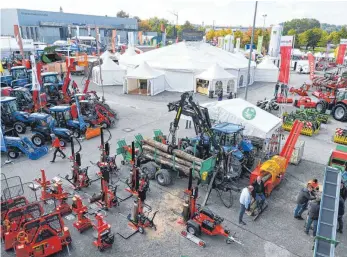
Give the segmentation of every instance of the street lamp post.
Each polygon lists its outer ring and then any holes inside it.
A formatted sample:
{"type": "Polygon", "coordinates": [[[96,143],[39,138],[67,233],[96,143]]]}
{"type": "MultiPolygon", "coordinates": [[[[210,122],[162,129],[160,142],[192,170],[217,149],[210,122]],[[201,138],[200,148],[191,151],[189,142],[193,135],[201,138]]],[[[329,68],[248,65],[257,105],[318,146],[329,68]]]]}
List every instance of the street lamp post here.
{"type": "Polygon", "coordinates": [[[252,58],[253,46],[254,36],[255,24],[256,20],[257,8],[258,1],[256,1],[255,4],[254,16],[253,23],[251,39],[250,46],[250,50],[248,66],[247,77],[246,85],[245,90],[245,95],[244,99],[247,100],[248,90],[248,85],[250,81],[250,70],[252,58]]]}

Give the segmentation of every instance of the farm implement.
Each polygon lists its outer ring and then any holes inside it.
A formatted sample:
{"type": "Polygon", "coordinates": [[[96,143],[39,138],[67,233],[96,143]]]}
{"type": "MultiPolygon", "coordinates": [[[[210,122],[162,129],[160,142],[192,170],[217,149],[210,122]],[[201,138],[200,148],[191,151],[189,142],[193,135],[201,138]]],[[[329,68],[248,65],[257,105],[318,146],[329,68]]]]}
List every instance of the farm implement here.
{"type": "Polygon", "coordinates": [[[334,134],[333,138],[333,142],[345,145],[347,145],[347,129],[340,128],[336,128],[335,134],[334,134]]]}

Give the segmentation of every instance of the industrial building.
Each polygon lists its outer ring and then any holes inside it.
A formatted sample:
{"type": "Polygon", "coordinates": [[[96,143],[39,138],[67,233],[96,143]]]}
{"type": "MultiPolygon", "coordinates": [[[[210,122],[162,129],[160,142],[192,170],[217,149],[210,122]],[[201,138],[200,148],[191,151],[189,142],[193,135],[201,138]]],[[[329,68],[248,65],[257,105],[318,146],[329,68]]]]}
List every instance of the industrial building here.
{"type": "Polygon", "coordinates": [[[35,41],[41,41],[50,44],[58,40],[66,40],[69,36],[68,28],[70,25],[72,37],[76,36],[76,26],[79,26],[79,36],[88,36],[88,34],[95,37],[95,27],[99,27],[101,42],[108,44],[112,34],[112,30],[116,29],[117,33],[120,37],[120,42],[127,42],[128,32],[137,32],[138,29],[137,20],[132,18],[123,18],[103,16],[86,15],[60,12],[41,11],[22,9],[1,9],[1,36],[14,36],[14,25],[19,25],[20,31],[23,39],[32,39],[35,41]]]}

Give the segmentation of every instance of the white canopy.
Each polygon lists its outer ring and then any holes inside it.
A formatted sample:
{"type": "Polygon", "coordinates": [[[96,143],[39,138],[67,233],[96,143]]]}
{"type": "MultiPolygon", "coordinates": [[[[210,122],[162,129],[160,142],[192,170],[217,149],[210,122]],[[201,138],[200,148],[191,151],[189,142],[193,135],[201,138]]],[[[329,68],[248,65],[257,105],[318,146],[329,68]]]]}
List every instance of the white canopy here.
{"type": "Polygon", "coordinates": [[[100,57],[102,60],[115,58],[115,55],[114,54],[109,52],[110,51],[105,51],[100,57]]]}
{"type": "Polygon", "coordinates": [[[257,65],[255,73],[255,81],[268,82],[276,82],[278,78],[278,75],[279,69],[273,62],[268,56],[264,57],[262,62],[257,65]]]}
{"type": "MultiPolygon", "coordinates": [[[[102,78],[103,85],[122,85],[126,74],[126,69],[122,66],[117,64],[109,58],[105,58],[101,66],[102,78]]],[[[98,66],[94,67],[92,72],[93,78],[93,82],[97,84],[97,85],[101,85],[100,72],[100,68],[101,67],[98,66]]]]}
{"type": "Polygon", "coordinates": [[[210,118],[219,122],[228,122],[238,124],[242,124],[245,128],[244,134],[249,136],[253,136],[264,139],[271,138],[273,133],[280,127],[282,123],[281,119],[240,98],[225,100],[202,104],[201,105],[208,108],[210,118]]]}
{"type": "Polygon", "coordinates": [[[143,62],[135,69],[128,72],[125,83],[123,85],[123,89],[124,93],[130,93],[135,92],[139,94],[155,95],[164,91],[165,91],[165,77],[163,72],[156,70],[152,68],[145,62],[143,62]]]}

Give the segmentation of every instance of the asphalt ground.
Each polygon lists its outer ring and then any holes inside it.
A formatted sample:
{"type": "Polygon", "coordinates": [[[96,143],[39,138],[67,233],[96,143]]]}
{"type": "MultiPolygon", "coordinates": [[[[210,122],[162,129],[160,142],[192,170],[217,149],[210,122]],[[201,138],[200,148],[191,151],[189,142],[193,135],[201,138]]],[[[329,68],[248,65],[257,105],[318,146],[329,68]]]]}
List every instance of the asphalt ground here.
{"type": "MultiPolygon", "coordinates": [[[[289,165],[284,181],[273,192],[269,198],[269,206],[256,221],[245,215],[244,219],[247,225],[243,226],[238,224],[239,201],[239,193],[232,192],[233,206],[229,209],[224,206],[214,190],[208,202],[208,207],[224,219],[223,225],[228,228],[243,245],[225,243],[225,239],[221,237],[210,237],[205,235],[201,237],[207,244],[206,248],[200,248],[190,241],[180,236],[180,232],[185,227],[179,223],[178,213],[182,211],[183,192],[189,182],[184,178],[176,178],[174,173],[174,183],[168,187],[159,186],[155,181],[151,181],[150,190],[147,196],[146,203],[152,207],[152,214],[155,210],[159,210],[154,222],[157,227],[157,232],[147,228],[144,235],[138,233],[125,241],[118,233],[127,236],[133,233],[125,217],[130,213],[133,203],[133,198],[122,202],[119,206],[108,211],[105,219],[112,226],[112,230],[115,234],[115,241],[112,248],[100,253],[92,243],[94,241],[92,229],[81,234],[73,227],[74,217],[70,216],[63,218],[65,225],[69,227],[72,237],[72,243],[70,247],[70,256],[182,256],[217,256],[250,257],[257,256],[273,257],[312,256],[313,237],[304,234],[304,221],[299,221],[293,218],[293,211],[297,194],[307,181],[315,177],[322,182],[324,173],[324,168],[330,152],[335,146],[331,139],[336,128],[345,126],[331,119],[328,125],[323,126],[319,134],[312,137],[300,136],[299,140],[305,141],[305,149],[303,159],[298,166],[289,165]]],[[[121,86],[103,87],[104,95],[108,104],[119,114],[119,120],[112,130],[111,153],[116,153],[117,140],[124,138],[129,145],[136,135],[140,133],[146,137],[153,137],[153,129],[162,129],[165,134],[168,130],[169,124],[173,119],[175,113],[168,113],[166,103],[180,99],[180,93],[165,92],[153,97],[128,95],[123,95],[121,86]]],[[[40,169],[44,169],[49,180],[58,175],[64,176],[70,172],[70,161],[58,158],[55,164],[50,163],[53,153],[51,149],[49,154],[36,161],[32,161],[22,156],[11,164],[3,165],[0,171],[8,177],[20,175],[23,183],[32,181],[40,176],[40,169]]],[[[89,177],[96,178],[97,168],[90,164],[90,161],[96,162],[99,158],[98,146],[100,142],[99,137],[82,141],[82,167],[89,166],[89,177]]],[[[257,83],[249,87],[248,100],[253,103],[265,97],[269,98],[273,95],[274,83],[257,83]]],[[[129,166],[122,166],[119,176],[112,177],[113,182],[118,185],[118,197],[123,199],[130,195],[123,189],[127,186],[122,182],[129,176],[129,166]]],[[[338,239],[341,243],[337,246],[335,257],[347,257],[347,233],[346,228],[343,235],[338,234],[338,239]]],[[[89,196],[101,189],[99,180],[79,193],[87,205],[89,196]]],[[[299,87],[304,81],[308,82],[308,75],[292,74],[290,84],[299,87]]],[[[193,129],[184,129],[186,121],[181,121],[178,136],[193,136],[193,129]]],[[[201,103],[212,101],[206,97],[198,95],[197,99],[201,103]]],[[[68,182],[64,181],[64,188],[73,195],[74,193],[68,182]]],[[[98,94],[102,96],[102,89],[91,83],[91,89],[97,90],[98,94]]],[[[13,251],[6,252],[2,249],[1,256],[15,256],[13,251]]],[[[201,202],[205,194],[205,190],[201,188],[199,202],[201,202]]],[[[58,256],[68,256],[69,252],[65,248],[58,256]]],[[[32,192],[25,188],[25,194],[32,196],[32,192]]],[[[288,111],[294,108],[288,105],[283,108],[288,111]]],[[[238,94],[242,97],[245,90],[240,90],[238,94]]],[[[65,152],[70,155],[70,148],[66,147],[65,152]]],[[[121,157],[117,157],[117,162],[120,167],[121,157]]],[[[72,77],[80,83],[81,77],[72,77]]],[[[2,164],[7,156],[2,155],[2,164]]],[[[26,136],[31,136],[29,131],[26,136]]],[[[306,212],[302,215],[306,218],[306,212]]]]}

